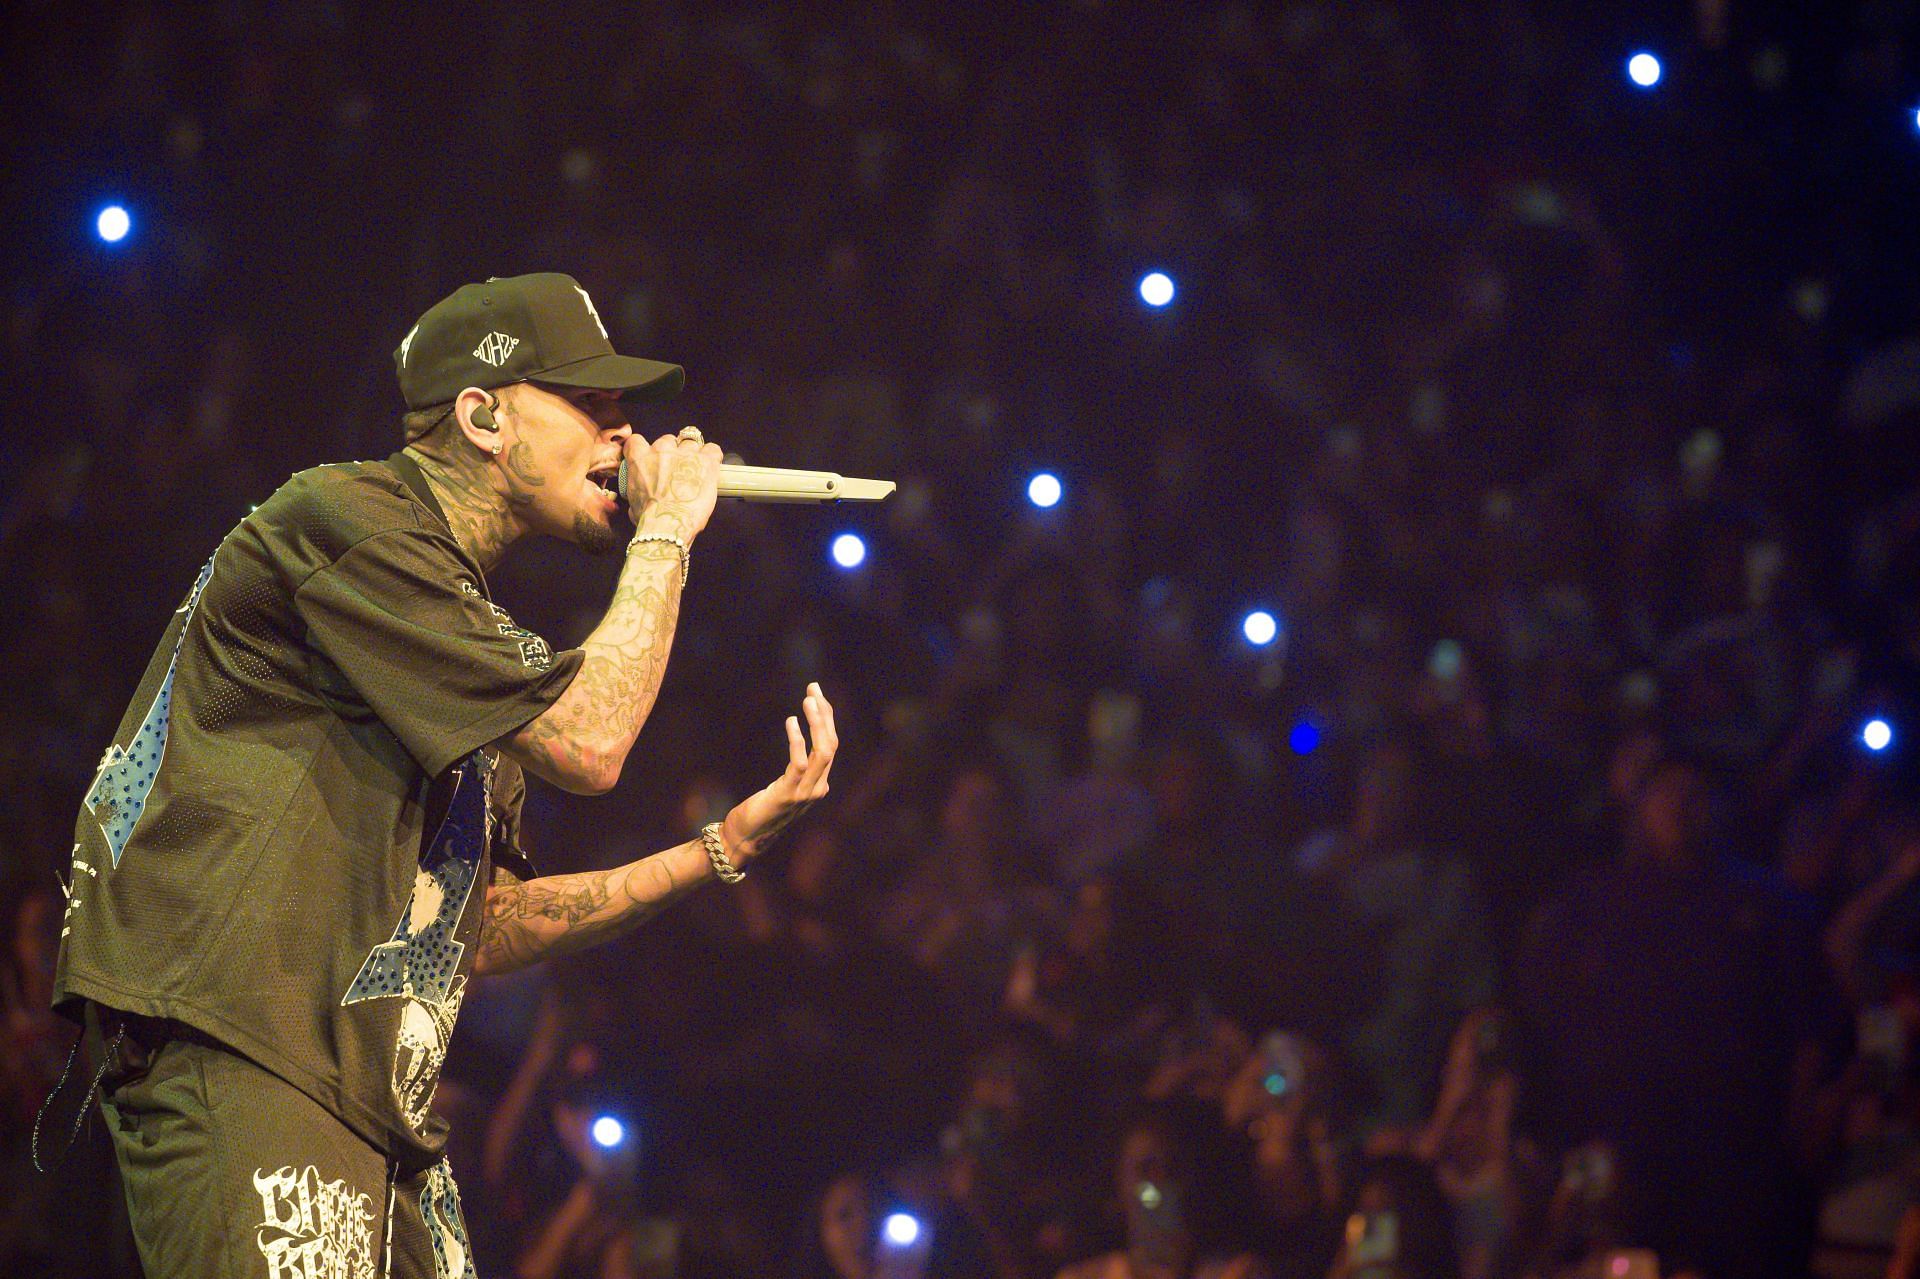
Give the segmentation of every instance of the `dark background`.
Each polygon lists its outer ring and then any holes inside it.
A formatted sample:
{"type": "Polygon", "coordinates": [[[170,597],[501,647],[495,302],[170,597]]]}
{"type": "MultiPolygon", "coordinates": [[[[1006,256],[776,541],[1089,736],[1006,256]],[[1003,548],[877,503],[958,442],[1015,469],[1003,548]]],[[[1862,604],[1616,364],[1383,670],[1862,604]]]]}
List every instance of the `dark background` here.
{"type": "MultiPolygon", "coordinates": [[[[691,421],[747,461],[897,478],[901,492],[876,509],[723,506],[700,541],[667,685],[616,794],[582,802],[535,785],[527,838],[544,871],[611,865],[674,841],[781,766],[780,721],[815,677],[840,708],[834,794],[740,890],[710,889],[630,941],[472,1001],[441,1098],[477,1149],[453,1151],[484,1268],[510,1274],[578,1176],[598,1189],[571,1273],[593,1273],[633,1215],[674,1223],[682,1274],[801,1274],[817,1246],[810,1196],[841,1170],[940,1221],[936,1270],[1039,1276],[1123,1241],[1107,1141],[1142,1102],[1199,1109],[1219,1247],[1257,1252],[1282,1273],[1323,1273],[1349,1211],[1430,1212],[1451,1245],[1399,1273],[1551,1274],[1632,1245],[1705,1275],[1885,1272],[1920,1178],[1910,1061],[1920,836],[1908,746],[1919,657],[1920,89],[1914,4],[1292,3],[376,5],[18,5],[8,18],[3,424],[0,847],[9,902],[5,1256],[35,1274],[124,1270],[125,1235],[58,1224],[114,1203],[95,1130],[61,1182],[24,1174],[25,1130],[67,1047],[41,999],[74,811],[164,620],[221,533],[295,469],[398,445],[392,351],[417,313],[468,279],[560,269],[589,288],[619,350],[684,363],[687,393],[635,425],[652,435],[691,421]],[[597,1088],[640,1118],[638,1169],[585,1168],[547,1130],[568,1089],[597,1088]],[[1230,1084],[1274,1028],[1305,1042],[1325,1091],[1247,1112],[1230,1084]],[[1619,1171],[1609,1195],[1581,1197],[1578,1154],[1599,1140],[1619,1171]],[[1449,1040],[1475,1041],[1493,1008],[1500,1050],[1448,1071],[1449,1040]],[[1289,1208],[1279,1186],[1322,1151],[1319,1201],[1289,1208]],[[1281,642],[1256,650],[1238,628],[1255,605],[1282,619],[1281,642]],[[101,244],[92,220],[113,199],[134,215],[126,242],[101,244]],[[1022,496],[1042,465],[1066,484],[1051,512],[1022,496]],[[825,552],[851,528],[871,554],[846,573],[825,552]],[[1650,93],[1623,74],[1644,47],[1667,72],[1650,93]],[[1156,312],[1134,290],[1154,268],[1180,291],[1156,312]],[[1887,752],[1860,746],[1868,715],[1893,725],[1887,752]],[[511,1158],[480,1167],[490,1118],[511,1158]],[[518,1067],[534,1100],[503,1106],[518,1067]]],[[[519,622],[570,645],[598,619],[617,566],[550,545],[516,548],[493,585],[519,622]]]]}

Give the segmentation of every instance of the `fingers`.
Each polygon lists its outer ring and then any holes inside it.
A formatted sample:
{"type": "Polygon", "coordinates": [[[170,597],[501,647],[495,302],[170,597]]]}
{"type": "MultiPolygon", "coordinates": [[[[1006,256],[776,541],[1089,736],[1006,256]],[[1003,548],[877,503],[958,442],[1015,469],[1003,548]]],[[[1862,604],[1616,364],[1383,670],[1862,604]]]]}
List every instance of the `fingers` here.
{"type": "Polygon", "coordinates": [[[789,762],[789,771],[797,775],[804,775],[807,766],[808,750],[800,728],[798,718],[790,716],[785,721],[790,755],[789,762]]]}
{"type": "Polygon", "coordinates": [[[634,468],[640,481],[631,488],[630,504],[637,502],[634,513],[636,523],[654,510],[679,514],[682,534],[691,536],[704,528],[717,499],[719,477],[724,454],[717,444],[703,439],[696,428],[688,427],[675,435],[662,435],[645,444],[630,438],[628,448],[639,455],[634,468]]]}
{"type": "Polygon", "coordinates": [[[831,706],[818,683],[809,683],[809,692],[803,703],[813,748],[807,758],[802,783],[813,797],[826,792],[826,780],[838,742],[831,706]]]}
{"type": "Polygon", "coordinates": [[[807,730],[803,734],[798,717],[789,717],[786,722],[789,751],[789,774],[793,779],[797,797],[809,800],[827,792],[826,780],[838,741],[831,705],[816,681],[808,685],[808,692],[802,701],[807,730]],[[806,742],[811,737],[811,748],[806,742]]]}
{"type": "Polygon", "coordinates": [[[708,455],[717,459],[724,456],[723,450],[714,442],[705,440],[697,434],[691,434],[692,428],[684,428],[680,434],[659,436],[651,442],[650,448],[662,454],[674,453],[692,456],[708,455]]]}
{"type": "Polygon", "coordinates": [[[833,708],[816,681],[812,686],[813,694],[817,700],[824,743],[819,743],[825,754],[825,764],[829,767],[838,745],[837,729],[833,716],[833,708]]]}
{"type": "Polygon", "coordinates": [[[828,791],[827,776],[838,742],[832,709],[818,683],[810,683],[803,701],[804,729],[801,716],[788,716],[783,723],[789,754],[788,767],[773,785],[740,806],[736,813],[766,802],[772,811],[740,818],[750,826],[744,836],[755,841],[770,838],[828,791]]]}

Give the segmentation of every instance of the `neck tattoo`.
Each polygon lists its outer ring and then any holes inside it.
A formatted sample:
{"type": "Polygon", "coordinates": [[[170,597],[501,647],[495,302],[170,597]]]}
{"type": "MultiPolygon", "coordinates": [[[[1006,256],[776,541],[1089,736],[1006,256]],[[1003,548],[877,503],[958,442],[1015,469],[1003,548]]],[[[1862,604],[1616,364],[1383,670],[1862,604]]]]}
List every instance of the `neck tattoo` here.
{"type": "Polygon", "coordinates": [[[487,464],[477,456],[468,459],[460,449],[452,462],[411,446],[406,450],[421,469],[444,512],[456,540],[487,569],[491,569],[521,532],[510,515],[507,499],[494,487],[487,464]]]}

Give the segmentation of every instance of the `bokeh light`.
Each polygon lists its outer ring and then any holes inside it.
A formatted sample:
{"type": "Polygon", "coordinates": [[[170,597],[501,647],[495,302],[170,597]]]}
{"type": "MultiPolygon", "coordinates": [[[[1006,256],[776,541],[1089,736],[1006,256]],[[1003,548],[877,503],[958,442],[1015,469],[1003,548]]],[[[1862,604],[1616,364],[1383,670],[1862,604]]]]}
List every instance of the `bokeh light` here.
{"type": "Polygon", "coordinates": [[[1171,277],[1164,273],[1156,271],[1145,275],[1139,282],[1139,295],[1147,305],[1157,308],[1167,305],[1175,296],[1175,286],[1171,277]]]}
{"type": "Polygon", "coordinates": [[[1302,756],[1310,755],[1319,747],[1322,737],[1321,729],[1311,719],[1303,717],[1295,722],[1288,734],[1288,747],[1295,755],[1302,756]]]}
{"type": "Polygon", "coordinates": [[[603,1148],[611,1149],[621,1144],[625,1136],[624,1127],[619,1120],[611,1116],[604,1115],[595,1119],[591,1127],[591,1136],[596,1143],[603,1148]]]}
{"type": "Polygon", "coordinates": [[[116,243],[122,240],[129,234],[131,227],[131,215],[122,205],[112,204],[102,209],[97,216],[95,225],[97,233],[103,242],[116,243]]]}
{"type": "Polygon", "coordinates": [[[1866,722],[1861,731],[1860,738],[1867,749],[1876,753],[1884,750],[1891,744],[1893,735],[1891,726],[1885,719],[1873,718],[1866,722]]]}
{"type": "Polygon", "coordinates": [[[864,542],[858,535],[851,533],[842,533],[831,542],[831,555],[835,563],[846,570],[860,566],[867,557],[867,549],[864,542]]]}
{"type": "Polygon", "coordinates": [[[921,1227],[917,1219],[910,1214],[903,1212],[895,1212],[886,1217],[883,1226],[884,1237],[889,1244],[898,1247],[909,1247],[919,1239],[921,1227]]]}
{"type": "Polygon", "coordinates": [[[1242,624],[1242,630],[1245,637],[1249,642],[1257,646],[1265,646],[1272,643],[1278,635],[1279,628],[1277,620],[1272,613],[1265,610],[1254,610],[1246,615],[1242,624]]]}
{"type": "Polygon", "coordinates": [[[1053,473],[1041,472],[1031,478],[1027,487],[1027,495],[1030,502],[1037,507],[1050,508],[1061,500],[1063,489],[1060,481],[1053,473]]]}
{"type": "Polygon", "coordinates": [[[1662,63],[1653,53],[1642,51],[1630,56],[1627,65],[1627,72],[1630,79],[1637,85],[1643,88],[1651,88],[1658,84],[1663,74],[1662,63]]]}

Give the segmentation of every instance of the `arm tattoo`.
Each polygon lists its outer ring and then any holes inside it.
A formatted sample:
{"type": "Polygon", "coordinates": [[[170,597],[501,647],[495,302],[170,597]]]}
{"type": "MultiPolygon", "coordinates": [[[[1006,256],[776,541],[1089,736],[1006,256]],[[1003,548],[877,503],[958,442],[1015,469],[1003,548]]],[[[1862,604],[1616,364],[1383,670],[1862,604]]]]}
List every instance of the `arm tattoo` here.
{"type": "MultiPolygon", "coordinates": [[[[504,742],[530,770],[570,790],[610,786],[656,700],[675,630],[680,596],[677,549],[666,543],[644,543],[627,554],[618,586],[601,622],[582,644],[586,659],[569,686],[549,709],[504,742]]],[[[545,484],[526,444],[516,443],[499,467],[509,490],[503,502],[491,485],[489,468],[476,450],[462,445],[444,458],[418,442],[408,449],[426,474],[458,541],[488,569],[512,539],[510,508],[533,500],[533,489],[545,484]]],[[[686,511],[661,503],[647,512],[648,528],[673,533],[689,543],[696,532],[686,511]]],[[[696,469],[682,466],[669,481],[673,492],[687,502],[698,495],[699,479],[696,469]]],[[[501,412],[515,411],[503,401],[501,412]]]]}
{"type": "Polygon", "coordinates": [[[676,854],[684,855],[684,846],[615,869],[551,876],[524,881],[497,867],[487,891],[475,965],[476,976],[513,971],[540,961],[575,952],[626,933],[653,916],[683,890],[670,862],[676,854]]]}
{"type": "Polygon", "coordinates": [[[522,730],[516,743],[536,770],[553,781],[615,775],[658,696],[677,622],[679,593],[677,549],[666,543],[644,543],[630,554],[605,617],[583,644],[585,659],[570,685],[555,703],[522,730]],[[660,565],[669,569],[664,579],[658,571],[660,565]]]}

